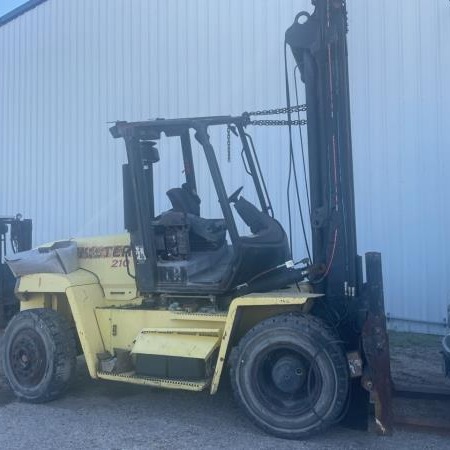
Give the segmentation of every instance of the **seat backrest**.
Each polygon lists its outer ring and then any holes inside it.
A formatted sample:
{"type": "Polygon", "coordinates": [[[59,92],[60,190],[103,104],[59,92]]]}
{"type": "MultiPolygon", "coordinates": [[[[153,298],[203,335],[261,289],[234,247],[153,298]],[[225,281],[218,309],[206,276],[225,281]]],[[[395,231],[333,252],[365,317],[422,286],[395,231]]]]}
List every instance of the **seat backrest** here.
{"type": "Polygon", "coordinates": [[[201,200],[197,195],[191,192],[186,188],[173,188],[166,192],[172,205],[174,211],[192,214],[200,217],[200,204],[201,200]]]}

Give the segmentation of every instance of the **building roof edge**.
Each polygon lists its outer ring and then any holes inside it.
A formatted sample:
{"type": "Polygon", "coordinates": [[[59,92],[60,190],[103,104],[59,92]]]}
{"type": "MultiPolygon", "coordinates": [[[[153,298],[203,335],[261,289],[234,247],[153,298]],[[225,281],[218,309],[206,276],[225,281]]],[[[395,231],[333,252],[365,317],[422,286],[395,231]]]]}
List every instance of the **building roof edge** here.
{"type": "Polygon", "coordinates": [[[30,0],[22,5],[14,9],[8,13],[0,17],[0,27],[13,20],[44,2],[48,0],[30,0]]]}

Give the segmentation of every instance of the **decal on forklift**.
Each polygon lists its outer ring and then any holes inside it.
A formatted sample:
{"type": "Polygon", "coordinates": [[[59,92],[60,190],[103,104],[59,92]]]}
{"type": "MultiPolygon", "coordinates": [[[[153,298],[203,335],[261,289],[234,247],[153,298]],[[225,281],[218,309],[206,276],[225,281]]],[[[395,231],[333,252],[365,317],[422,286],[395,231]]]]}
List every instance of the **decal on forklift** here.
{"type": "Polygon", "coordinates": [[[110,267],[114,268],[127,267],[128,267],[128,263],[127,259],[113,259],[110,267]]]}
{"type": "Polygon", "coordinates": [[[107,258],[124,258],[125,261],[126,256],[130,254],[130,246],[96,246],[92,247],[78,247],[78,257],[81,259],[107,258]]]}
{"type": "Polygon", "coordinates": [[[135,251],[136,259],[138,263],[142,263],[146,261],[146,257],[145,255],[144,248],[141,246],[135,246],[135,251]]]}

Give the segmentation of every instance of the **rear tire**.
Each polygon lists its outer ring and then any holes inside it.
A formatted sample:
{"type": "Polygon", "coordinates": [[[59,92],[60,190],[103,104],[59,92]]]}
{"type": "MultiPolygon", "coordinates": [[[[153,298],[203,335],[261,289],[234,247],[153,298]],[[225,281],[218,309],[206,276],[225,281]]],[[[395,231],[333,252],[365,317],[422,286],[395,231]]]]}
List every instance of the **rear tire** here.
{"type": "Polygon", "coordinates": [[[349,376],[346,358],[337,339],[321,321],[311,316],[291,315],[279,315],[266,320],[253,327],[241,340],[238,346],[232,351],[230,376],[235,399],[254,423],[268,433],[282,438],[293,439],[303,438],[316,434],[339,420],[346,404],[349,390],[349,376]]]}
{"type": "Polygon", "coordinates": [[[49,401],[58,397],[67,389],[75,374],[76,360],[76,344],[75,337],[66,320],[55,311],[47,309],[36,309],[19,312],[11,321],[6,329],[3,341],[2,363],[5,376],[11,388],[17,397],[28,402],[39,403],[49,401]]]}

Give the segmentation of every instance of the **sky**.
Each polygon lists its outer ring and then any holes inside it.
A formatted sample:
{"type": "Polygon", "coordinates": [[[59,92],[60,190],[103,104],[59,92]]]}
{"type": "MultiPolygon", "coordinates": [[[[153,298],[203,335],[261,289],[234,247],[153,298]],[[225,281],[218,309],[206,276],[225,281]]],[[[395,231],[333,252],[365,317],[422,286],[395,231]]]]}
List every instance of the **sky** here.
{"type": "Polygon", "coordinates": [[[25,3],[26,3],[27,0],[0,0],[0,17],[6,14],[17,7],[25,3]]]}

